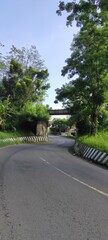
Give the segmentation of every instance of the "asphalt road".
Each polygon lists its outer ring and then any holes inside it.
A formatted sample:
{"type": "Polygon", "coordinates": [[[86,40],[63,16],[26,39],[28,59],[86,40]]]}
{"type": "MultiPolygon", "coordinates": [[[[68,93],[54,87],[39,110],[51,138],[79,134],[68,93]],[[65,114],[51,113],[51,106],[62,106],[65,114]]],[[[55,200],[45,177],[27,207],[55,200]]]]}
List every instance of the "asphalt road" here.
{"type": "Polygon", "coordinates": [[[89,163],[69,153],[67,149],[69,145],[73,145],[73,140],[51,136],[51,143],[45,143],[11,146],[6,148],[0,149],[0,240],[82,240],[108,240],[108,170],[89,163]]]}

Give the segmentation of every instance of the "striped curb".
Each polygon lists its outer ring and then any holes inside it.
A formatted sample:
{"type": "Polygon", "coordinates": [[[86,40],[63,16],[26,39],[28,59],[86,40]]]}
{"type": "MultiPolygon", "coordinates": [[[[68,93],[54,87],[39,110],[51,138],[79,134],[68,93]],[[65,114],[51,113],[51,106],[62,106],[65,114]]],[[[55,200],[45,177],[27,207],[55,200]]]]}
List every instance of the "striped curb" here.
{"type": "Polygon", "coordinates": [[[107,166],[108,168],[108,153],[97,150],[93,148],[87,146],[81,143],[77,142],[75,142],[74,147],[74,149],[75,153],[82,157],[91,161],[91,160],[96,163],[107,166]]]}
{"type": "Polygon", "coordinates": [[[18,142],[16,141],[20,142],[24,142],[22,143],[29,142],[39,142],[48,141],[48,137],[46,136],[27,136],[25,137],[20,137],[14,138],[0,139],[0,142],[18,142]]]}

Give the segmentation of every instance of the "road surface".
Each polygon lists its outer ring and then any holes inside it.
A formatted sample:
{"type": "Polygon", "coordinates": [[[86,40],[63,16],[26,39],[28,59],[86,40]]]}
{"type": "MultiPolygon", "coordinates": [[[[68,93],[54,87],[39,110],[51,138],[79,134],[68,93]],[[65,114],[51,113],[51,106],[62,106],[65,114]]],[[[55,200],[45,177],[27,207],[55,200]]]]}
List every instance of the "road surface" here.
{"type": "Polygon", "coordinates": [[[0,149],[0,240],[82,240],[108,240],[108,170],[89,163],[82,159],[70,154],[67,149],[67,147],[73,144],[73,140],[60,137],[55,137],[51,136],[51,142],[47,143],[43,143],[12,146],[0,149]]]}

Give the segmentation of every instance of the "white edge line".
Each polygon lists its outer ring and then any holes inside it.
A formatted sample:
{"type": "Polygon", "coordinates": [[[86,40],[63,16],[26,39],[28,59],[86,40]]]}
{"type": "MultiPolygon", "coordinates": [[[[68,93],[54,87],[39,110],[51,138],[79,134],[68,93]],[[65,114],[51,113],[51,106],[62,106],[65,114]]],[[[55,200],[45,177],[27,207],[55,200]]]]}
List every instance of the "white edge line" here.
{"type": "Polygon", "coordinates": [[[50,165],[58,171],[65,175],[66,176],[81,184],[87,187],[88,188],[93,190],[99,193],[100,194],[105,196],[108,197],[108,194],[90,185],[82,181],[81,181],[78,179],[74,177],[73,177],[70,175],[66,173],[58,168],[51,164],[43,158],[41,156],[40,159],[47,164],[49,164],[50,165]]]}

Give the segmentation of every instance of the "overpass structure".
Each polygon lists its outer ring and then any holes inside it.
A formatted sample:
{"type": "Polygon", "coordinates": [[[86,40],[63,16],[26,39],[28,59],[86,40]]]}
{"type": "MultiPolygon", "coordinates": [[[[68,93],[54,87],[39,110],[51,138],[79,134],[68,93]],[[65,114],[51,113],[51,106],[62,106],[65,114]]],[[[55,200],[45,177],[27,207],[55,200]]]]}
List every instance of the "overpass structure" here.
{"type": "Polygon", "coordinates": [[[50,115],[70,115],[70,111],[67,109],[50,109],[49,112],[50,115]]]}

